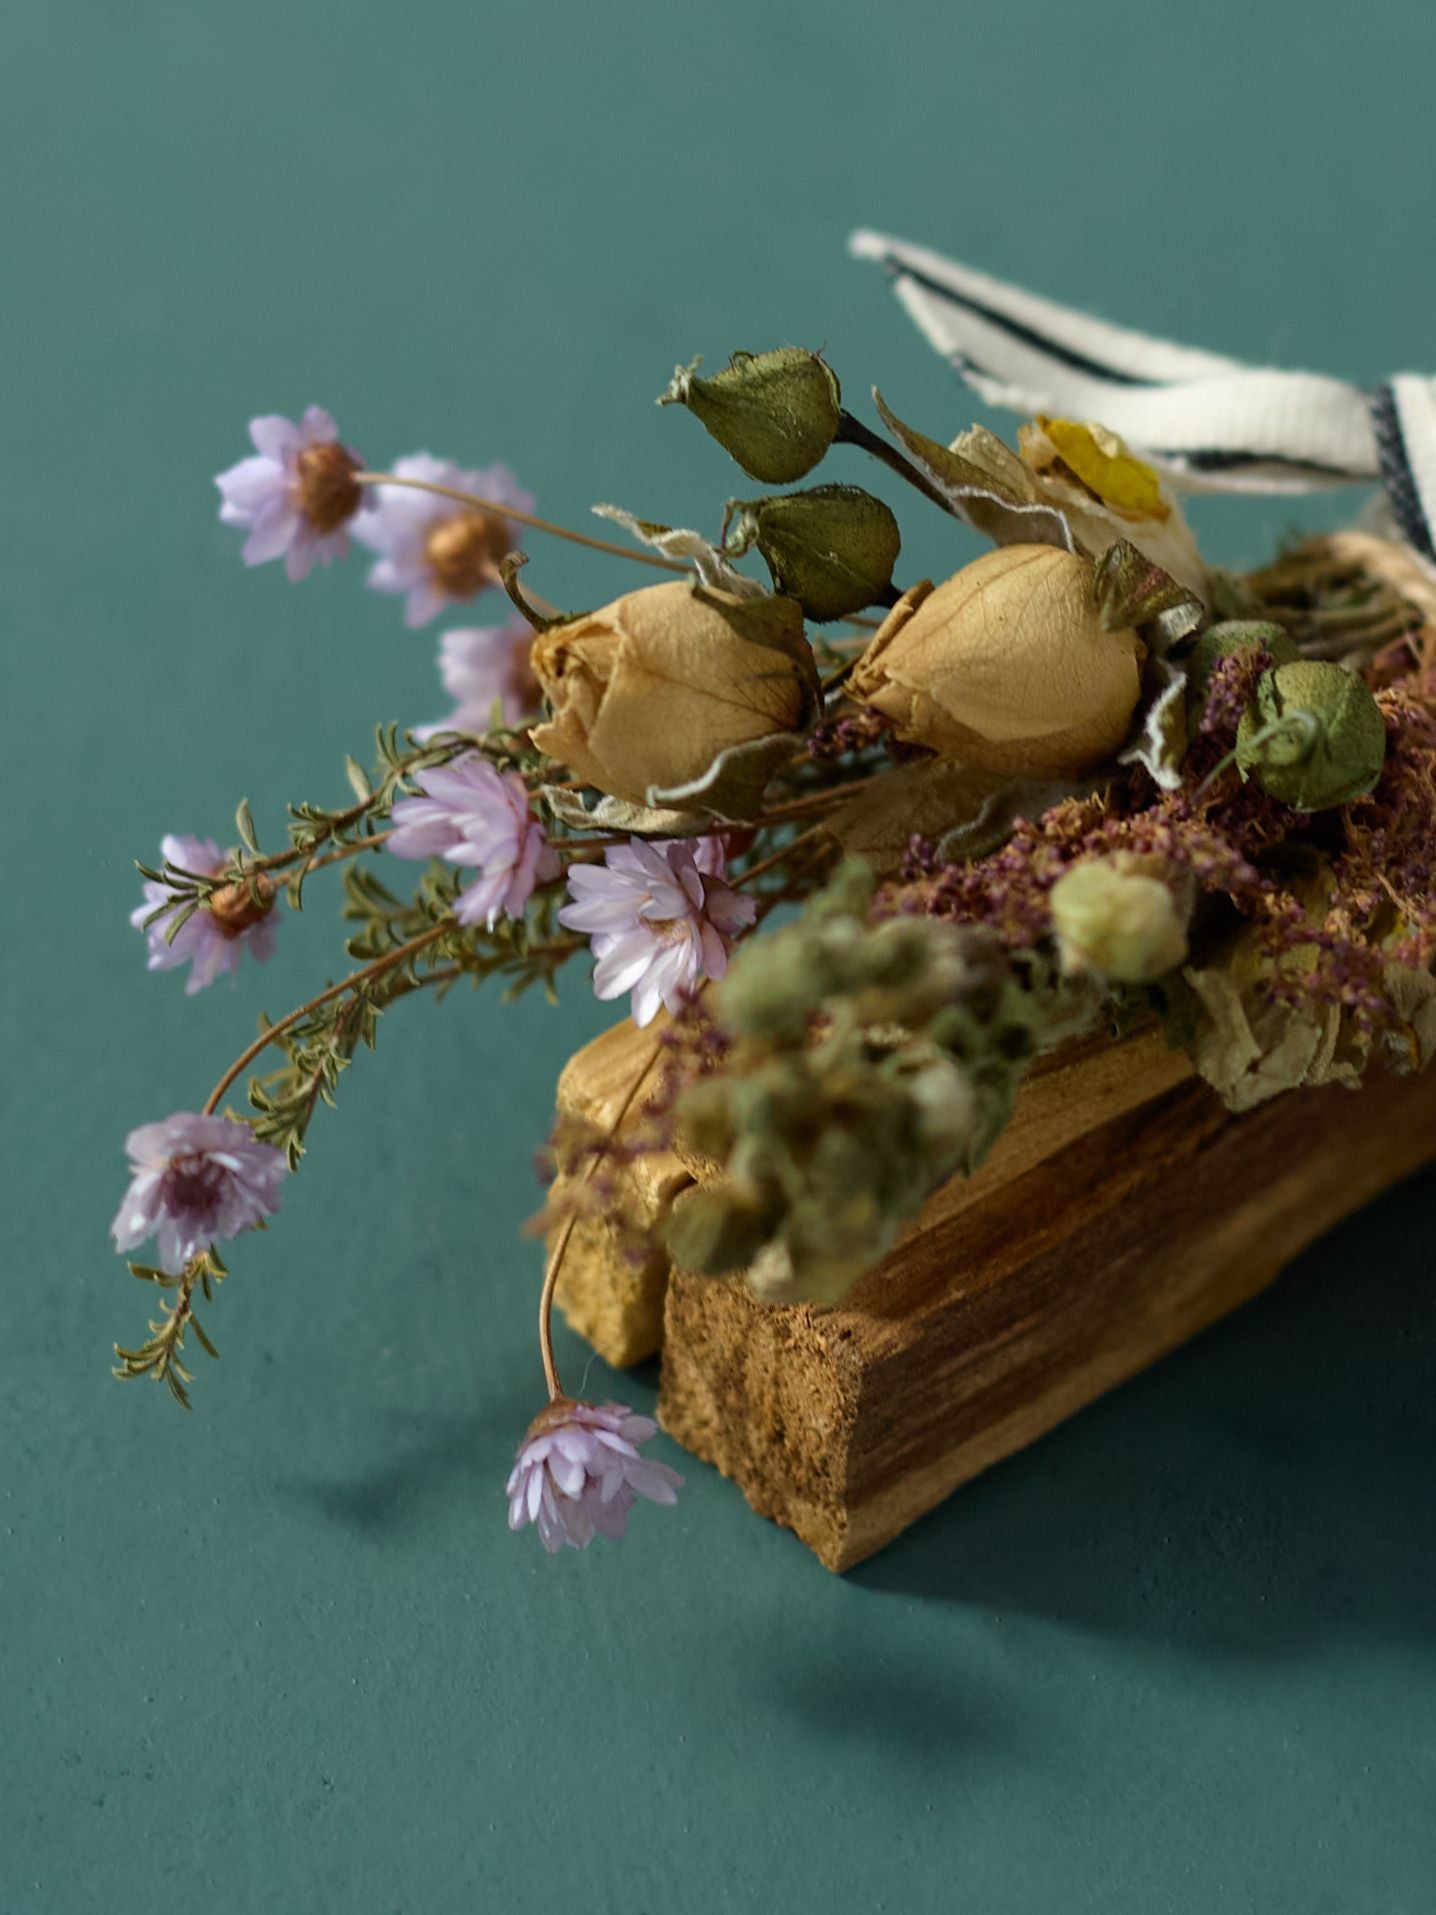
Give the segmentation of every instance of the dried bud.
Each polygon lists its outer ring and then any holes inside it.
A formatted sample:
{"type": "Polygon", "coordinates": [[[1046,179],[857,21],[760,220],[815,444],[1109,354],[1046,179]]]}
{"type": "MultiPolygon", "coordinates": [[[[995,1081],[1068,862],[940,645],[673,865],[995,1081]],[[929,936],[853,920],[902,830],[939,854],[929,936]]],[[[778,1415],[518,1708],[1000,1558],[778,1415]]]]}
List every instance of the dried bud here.
{"type": "Polygon", "coordinates": [[[1069,976],[1093,971],[1117,982],[1137,984],[1150,982],[1181,965],[1187,953],[1186,924],[1189,910],[1151,861],[1120,851],[1112,855],[1087,859],[1070,867],[1055,884],[1049,898],[1063,969],[1069,976]]]}
{"type": "Polygon", "coordinates": [[[816,670],[797,603],[786,597],[743,598],[677,581],[633,592],[594,612],[551,626],[535,638],[531,665],[552,707],[552,716],[532,731],[534,745],[598,790],[621,799],[644,804],[651,790],[673,791],[703,777],[720,753],[807,725],[817,696],[816,670]]]}
{"type": "Polygon", "coordinates": [[[729,501],[724,550],[737,557],[756,545],[769,569],[775,589],[796,599],[809,619],[823,622],[847,616],[883,597],[889,590],[901,542],[898,521],[885,503],[857,486],[834,484],[748,502],[729,501]]]}
{"type": "Polygon", "coordinates": [[[358,457],[332,439],[302,446],[295,456],[295,495],[298,506],[313,531],[320,536],[332,534],[354,516],[363,502],[364,494],[354,475],[362,469],[358,457]]]}
{"type": "Polygon", "coordinates": [[[852,672],[851,695],[893,719],[899,737],[980,769],[1027,777],[1070,778],[1092,769],[1114,754],[1126,735],[1139,698],[1146,648],[1132,629],[1103,630],[1094,602],[1092,562],[1054,547],[1011,545],[987,554],[936,588],[920,585],[899,601],[852,672]]]}
{"type": "Polygon", "coordinates": [[[1197,640],[1186,662],[1188,711],[1197,715],[1205,708],[1213,668],[1224,658],[1257,646],[1263,646],[1273,666],[1296,661],[1299,655],[1296,645],[1284,628],[1272,622],[1257,620],[1230,620],[1211,625],[1197,640]]]}
{"type": "Polygon", "coordinates": [[[1386,748],[1385,721],[1372,693],[1358,676],[1333,662],[1302,659],[1263,673],[1238,729],[1236,758],[1243,776],[1252,776],[1269,796],[1300,811],[1315,811],[1345,804],[1371,791],[1380,775],[1386,748]]]}
{"type": "Polygon", "coordinates": [[[838,379],[820,357],[803,349],[787,348],[761,354],[734,353],[728,367],[710,380],[694,376],[698,362],[677,369],[659,404],[681,403],[689,409],[750,477],[769,483],[786,484],[798,480],[820,462],[835,438],[841,418],[841,397],[838,379]]]}
{"type": "Polygon", "coordinates": [[[223,936],[233,940],[263,920],[272,909],[275,895],[273,882],[266,876],[259,874],[251,878],[217,888],[207,897],[206,906],[223,936]]]}

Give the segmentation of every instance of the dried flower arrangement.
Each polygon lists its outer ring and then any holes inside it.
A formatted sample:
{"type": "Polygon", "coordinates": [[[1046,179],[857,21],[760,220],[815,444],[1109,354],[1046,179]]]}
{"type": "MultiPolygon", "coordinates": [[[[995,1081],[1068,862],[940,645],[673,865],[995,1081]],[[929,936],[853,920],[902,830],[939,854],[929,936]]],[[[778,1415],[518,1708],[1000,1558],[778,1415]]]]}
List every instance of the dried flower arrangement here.
{"type": "Polygon", "coordinates": [[[944,582],[897,585],[900,525],[885,502],[845,481],[728,502],[716,541],[599,506],[634,538],[633,548],[549,524],[503,466],[473,472],[420,453],[371,472],[321,409],[252,422],[253,454],[219,476],[222,520],[246,532],[245,562],[283,561],[292,580],[366,545],[373,587],[402,598],[411,627],[498,587],[518,616],[443,635],[440,666],[456,707],[441,724],[380,731],[374,769],[348,761],[351,803],[292,806],[288,845],[266,851],[242,802],[234,849],[202,836],[166,836],[135,915],[155,971],[187,966],[191,993],[271,950],[282,909],[300,909],[310,875],[337,866],[355,969],[258,1031],[202,1104],[130,1133],[131,1182],[112,1229],[121,1253],[155,1239],[156,1263],[130,1267],[168,1295],[147,1342],[118,1352],[121,1377],[152,1376],[187,1406],[186,1338],[215,1353],[194,1311],[226,1271],[217,1247],[274,1214],[319,1105],[400,998],[498,977],[514,996],[587,955],[599,998],[623,999],[652,1040],[603,1123],[570,1113],[555,1130],[539,1340],[548,1393],[508,1479],[510,1525],[535,1524],[546,1550],[621,1534],[635,1499],[672,1502],[680,1478],[641,1453],[655,1424],[622,1406],[570,1400],[554,1365],[549,1314],[574,1230],[596,1216],[691,1274],[740,1279],[763,1301],[831,1307],[880,1259],[934,1190],[984,1163],[1034,1062],[1076,1035],[1158,1020],[1233,1111],[1300,1087],[1423,1068],[1436,1047],[1436,570],[1423,490],[1436,470],[1430,381],[1395,380],[1371,398],[1305,375],[1269,374],[1101,325],[898,243],[861,235],[856,249],[884,260],[912,314],[984,396],[1028,413],[1013,448],[979,427],[946,445],[905,424],[874,394],[886,438],[852,415],[822,355],[793,348],[736,356],[711,378],[680,367],[659,403],[688,409],[760,488],[797,486],[837,444],[857,447],[994,545],[944,582]],[[1176,488],[1294,489],[1384,477],[1387,519],[1376,528],[1312,539],[1246,576],[1207,563],[1184,520],[1176,488]],[[580,614],[561,614],[520,583],[522,527],[674,575],[580,614]],[[623,1216],[621,1168],[680,1144],[710,1172],[654,1217],[623,1216]],[[268,1051],[240,1113],[225,1097],[268,1051]],[[403,860],[424,866],[408,895],[391,876],[403,860]],[[756,551],[769,584],[739,569],[756,551]]]}

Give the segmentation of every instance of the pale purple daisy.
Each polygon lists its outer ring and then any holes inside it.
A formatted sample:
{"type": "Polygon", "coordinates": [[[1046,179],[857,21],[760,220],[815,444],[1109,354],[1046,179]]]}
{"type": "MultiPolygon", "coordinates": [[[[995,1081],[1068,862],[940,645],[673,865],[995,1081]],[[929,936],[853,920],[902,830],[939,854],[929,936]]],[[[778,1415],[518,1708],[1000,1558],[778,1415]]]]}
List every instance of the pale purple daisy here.
{"type": "Polygon", "coordinates": [[[334,420],[326,410],[311,405],[297,424],[278,414],[252,419],[249,430],[257,455],[244,459],[215,478],[222,495],[220,521],[249,531],[242,555],[246,565],[256,565],[283,556],[290,581],[304,580],[316,563],[328,564],[349,552],[348,524],[367,501],[354,475],[363,468],[359,456],[340,442],[334,420]]]}
{"type": "Polygon", "coordinates": [[[655,1421],[614,1402],[601,1406],[560,1398],[549,1404],[531,1425],[506,1486],[511,1530],[533,1523],[545,1550],[553,1554],[563,1547],[585,1548],[597,1533],[615,1539],[624,1535],[628,1515],[637,1497],[672,1506],[684,1479],[673,1469],[640,1456],[638,1448],[655,1434],[655,1421]]]}
{"type": "Polygon", "coordinates": [[[725,882],[726,858],[721,838],[651,842],[635,838],[608,851],[604,865],[574,864],[567,875],[573,901],[558,913],[561,925],[589,934],[595,963],[593,983],[596,996],[605,1001],[631,991],[631,1017],[637,1026],[649,1024],[662,1005],[675,1013],[700,980],[723,978],[732,939],[755,920],[757,902],[736,892],[725,882]]]}
{"type": "MultiPolygon", "coordinates": [[[[394,485],[377,487],[377,507],[356,529],[358,537],[378,555],[367,580],[378,591],[406,597],[405,621],[411,628],[424,624],[447,605],[472,598],[486,587],[500,583],[499,564],[514,543],[513,527],[503,518],[432,492],[394,485]]],[[[448,487],[531,513],[534,497],[519,487],[509,469],[499,463],[487,469],[470,469],[418,452],[395,461],[394,476],[448,487]]]]}
{"type": "MultiPolygon", "coordinates": [[[[266,883],[261,879],[261,899],[256,899],[253,883],[225,885],[189,916],[170,940],[166,931],[187,901],[185,895],[163,882],[144,881],[144,903],[130,913],[130,922],[147,933],[149,971],[166,971],[188,962],[191,967],[185,994],[196,994],[225,972],[235,974],[245,949],[260,963],[272,956],[276,928],[266,883]],[[172,907],[146,925],[146,919],[168,901],[172,907]]],[[[202,877],[214,877],[227,866],[228,856],[213,839],[169,834],[160,841],[164,862],[202,877]]]]}
{"type": "Polygon", "coordinates": [[[133,1177],[111,1228],[116,1247],[123,1254],[152,1237],[157,1239],[159,1268],[178,1276],[194,1256],[217,1241],[233,1238],[277,1212],[288,1165],[283,1151],[256,1139],[248,1124],[224,1117],[183,1112],[133,1130],[125,1142],[133,1177]]]}
{"type": "Polygon", "coordinates": [[[439,670],[445,688],[456,704],[448,719],[414,728],[414,737],[422,742],[442,732],[456,731],[484,735],[492,728],[497,705],[502,723],[512,728],[538,711],[542,694],[531,667],[533,632],[524,620],[516,618],[503,627],[454,629],[440,637],[439,670]]]}
{"type": "Polygon", "coordinates": [[[422,795],[399,800],[392,808],[394,827],[386,842],[392,854],[417,860],[436,856],[458,866],[478,868],[479,878],[459,894],[453,911],[460,923],[493,925],[500,915],[521,918],[536,884],[557,877],[561,862],[529,808],[527,789],[517,773],[501,773],[478,752],[456,758],[449,766],[423,770],[413,779],[422,795]]]}

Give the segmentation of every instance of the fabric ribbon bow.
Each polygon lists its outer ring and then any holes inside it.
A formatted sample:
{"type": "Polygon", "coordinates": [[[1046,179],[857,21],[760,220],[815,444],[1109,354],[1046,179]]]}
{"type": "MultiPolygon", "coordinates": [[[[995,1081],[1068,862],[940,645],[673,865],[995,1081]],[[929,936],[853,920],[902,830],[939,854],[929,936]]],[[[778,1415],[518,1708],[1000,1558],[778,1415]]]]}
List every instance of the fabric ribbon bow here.
{"type": "Polygon", "coordinates": [[[1436,380],[1421,374],[1398,374],[1367,391],[1326,375],[1260,368],[1111,325],[899,240],[862,230],[849,243],[855,256],[879,260],[891,274],[898,297],[927,338],[987,403],[1031,414],[1042,412],[1101,422],[1188,491],[1291,493],[1380,480],[1401,537],[1436,570],[1436,380]]]}

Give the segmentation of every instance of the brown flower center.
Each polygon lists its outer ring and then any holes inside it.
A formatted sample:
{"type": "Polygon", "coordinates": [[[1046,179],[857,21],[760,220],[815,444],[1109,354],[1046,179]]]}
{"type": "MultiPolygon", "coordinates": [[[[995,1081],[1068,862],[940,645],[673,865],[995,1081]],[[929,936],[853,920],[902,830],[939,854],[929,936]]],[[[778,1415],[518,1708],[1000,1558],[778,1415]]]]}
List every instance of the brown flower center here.
{"type": "Polygon", "coordinates": [[[314,531],[322,535],[335,532],[357,512],[363,500],[363,490],[353,475],[360,470],[359,462],[342,446],[333,441],[306,447],[297,454],[295,493],[298,505],[314,531]]]}
{"type": "Polygon", "coordinates": [[[220,932],[227,938],[237,938],[268,915],[273,903],[274,887],[270,880],[262,876],[221,887],[212,893],[208,900],[208,908],[220,932]]]}
{"type": "Polygon", "coordinates": [[[513,539],[508,524],[503,519],[478,511],[468,511],[446,518],[436,524],[425,542],[425,557],[437,584],[453,598],[467,598],[499,580],[499,563],[509,550],[513,539]]]}

